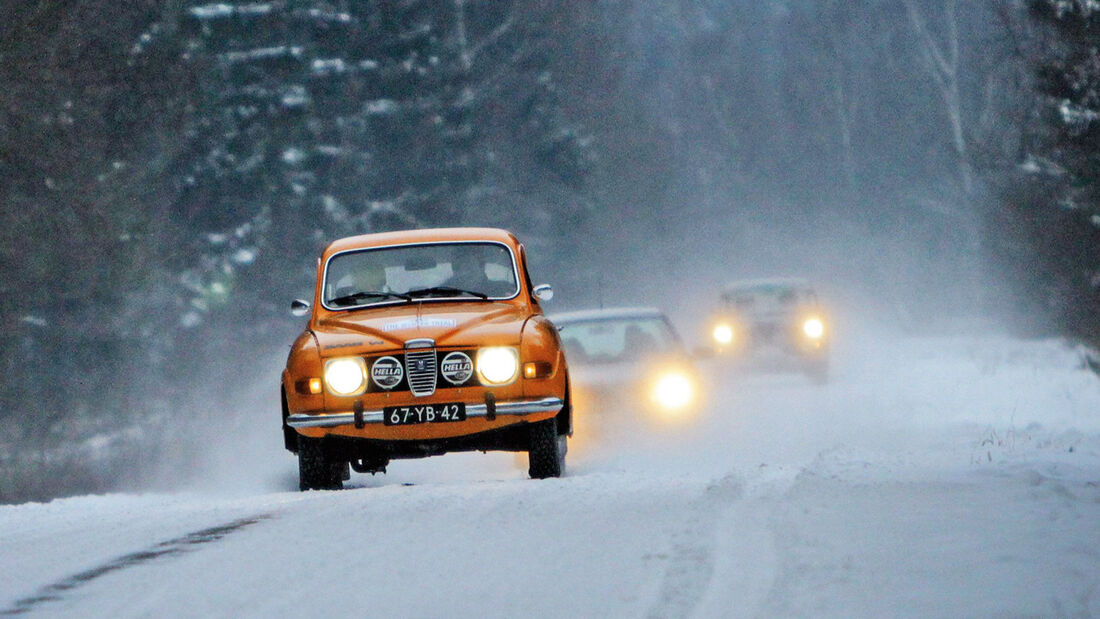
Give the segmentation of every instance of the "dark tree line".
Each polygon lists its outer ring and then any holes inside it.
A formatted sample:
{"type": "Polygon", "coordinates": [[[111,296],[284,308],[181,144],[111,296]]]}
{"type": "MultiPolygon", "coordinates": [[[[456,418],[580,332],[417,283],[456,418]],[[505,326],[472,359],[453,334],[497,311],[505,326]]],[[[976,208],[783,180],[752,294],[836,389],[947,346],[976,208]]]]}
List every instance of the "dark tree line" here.
{"type": "Polygon", "coordinates": [[[1029,4],[1029,13],[1038,31],[1028,53],[1037,96],[1026,132],[1026,147],[1017,174],[1006,183],[1000,194],[1011,242],[1012,263],[1017,267],[1014,274],[1026,283],[1022,302],[1037,302],[1059,329],[1095,343],[1100,342],[1100,9],[1083,0],[1035,0],[1029,4]]]}
{"type": "Polygon", "coordinates": [[[0,424],[4,432],[0,498],[9,500],[114,485],[148,472],[156,447],[186,440],[187,419],[198,417],[197,393],[229,394],[238,360],[271,353],[295,326],[284,311],[290,298],[309,293],[317,252],[333,237],[398,228],[453,225],[501,225],[520,230],[536,245],[550,243],[560,218],[577,218],[585,210],[581,199],[547,206],[546,193],[569,194],[584,184],[590,157],[583,128],[562,113],[546,56],[554,30],[569,21],[568,5],[555,2],[402,1],[351,3],[288,0],[265,3],[147,2],[135,5],[81,0],[0,8],[0,185],[3,283],[0,424]],[[518,195],[527,201],[523,210],[511,207],[518,195]]]}
{"type": "Polygon", "coordinates": [[[287,300],[309,294],[316,253],[332,237],[398,228],[447,225],[491,225],[512,228],[525,239],[533,259],[575,305],[596,304],[621,281],[660,299],[685,287],[704,266],[727,273],[744,264],[792,261],[792,247],[812,257],[801,264],[807,275],[831,276],[851,265],[871,298],[887,298],[901,316],[936,316],[957,305],[993,311],[993,302],[970,294],[992,280],[1020,317],[1042,320],[1042,332],[1098,339],[1100,275],[1100,73],[1098,12],[1082,0],[960,2],[956,0],[771,0],[763,3],[716,0],[446,0],[199,2],[188,0],[41,0],[0,6],[0,384],[0,501],[114,487],[145,475],[153,462],[186,451],[188,421],[207,422],[257,359],[278,357],[300,324],[286,315],[287,300]],[[829,238],[856,239],[830,250],[829,238]]]}
{"type": "Polygon", "coordinates": [[[97,468],[97,457],[108,451],[123,459],[133,454],[143,430],[133,422],[163,412],[162,403],[144,386],[167,351],[162,336],[167,274],[161,269],[174,233],[160,206],[168,193],[159,182],[158,161],[173,119],[167,102],[178,83],[171,75],[136,76],[127,62],[127,46],[153,16],[150,5],[125,6],[100,2],[6,4],[0,11],[0,255],[0,321],[3,325],[0,357],[5,378],[0,383],[0,426],[4,433],[0,472],[0,495],[8,499],[47,494],[46,487],[95,488],[126,479],[124,468],[97,468]]]}

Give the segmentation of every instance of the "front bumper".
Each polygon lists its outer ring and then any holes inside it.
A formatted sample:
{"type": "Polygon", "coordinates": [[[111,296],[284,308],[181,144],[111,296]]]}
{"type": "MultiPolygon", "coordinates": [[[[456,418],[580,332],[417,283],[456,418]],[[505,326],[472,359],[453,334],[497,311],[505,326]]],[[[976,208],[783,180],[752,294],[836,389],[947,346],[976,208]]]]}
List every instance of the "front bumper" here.
{"type": "MultiPolygon", "coordinates": [[[[492,407],[494,411],[490,412],[490,404],[484,403],[466,404],[466,418],[489,417],[503,415],[524,415],[560,411],[564,403],[562,399],[555,397],[496,402],[492,407]]],[[[311,415],[307,414],[294,414],[287,417],[286,424],[293,428],[308,428],[331,427],[357,424],[357,412],[342,412],[338,413],[311,415]]],[[[384,424],[382,409],[375,410],[362,410],[361,417],[361,424],[384,424]]]]}

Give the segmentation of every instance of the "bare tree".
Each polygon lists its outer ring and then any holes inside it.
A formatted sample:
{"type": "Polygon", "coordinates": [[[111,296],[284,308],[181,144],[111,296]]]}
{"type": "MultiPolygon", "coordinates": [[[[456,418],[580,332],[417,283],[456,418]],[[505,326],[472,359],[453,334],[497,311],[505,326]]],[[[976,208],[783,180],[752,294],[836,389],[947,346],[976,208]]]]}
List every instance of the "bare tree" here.
{"type": "Polygon", "coordinates": [[[958,173],[965,195],[972,195],[974,184],[969,150],[964,125],[962,98],[960,90],[960,39],[956,0],[944,0],[942,16],[943,33],[937,37],[915,0],[903,0],[912,26],[921,43],[926,69],[938,88],[950,126],[952,144],[958,159],[958,173]]]}

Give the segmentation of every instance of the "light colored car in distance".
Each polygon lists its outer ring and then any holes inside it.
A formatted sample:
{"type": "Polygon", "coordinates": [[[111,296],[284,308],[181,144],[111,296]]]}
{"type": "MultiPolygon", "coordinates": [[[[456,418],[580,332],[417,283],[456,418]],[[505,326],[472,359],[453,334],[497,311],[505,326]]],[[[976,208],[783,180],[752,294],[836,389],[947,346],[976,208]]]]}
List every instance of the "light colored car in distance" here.
{"type": "Polygon", "coordinates": [[[694,363],[670,320],[660,309],[647,307],[625,307],[576,311],[552,314],[550,318],[558,330],[570,364],[577,423],[582,429],[617,415],[617,422],[662,427],[685,424],[698,414],[703,397],[703,382],[694,363]]]}
{"type": "Polygon", "coordinates": [[[527,451],[531,478],[558,477],[564,472],[567,437],[572,431],[568,370],[556,328],[543,314],[540,303],[553,295],[548,286],[532,285],[524,247],[510,232],[489,228],[454,228],[369,234],[337,240],[328,245],[320,256],[313,301],[295,300],[291,311],[310,318],[292,346],[281,381],[284,446],[298,456],[300,489],[338,489],[350,475],[349,468],[361,473],[383,473],[391,460],[432,456],[457,451],[527,451]]]}
{"type": "Polygon", "coordinates": [[[768,369],[794,369],[803,371],[817,382],[827,381],[831,329],[815,289],[807,280],[800,278],[768,278],[735,281],[724,288],[720,298],[720,306],[711,322],[712,347],[720,358],[737,360],[755,368],[768,369]]]}

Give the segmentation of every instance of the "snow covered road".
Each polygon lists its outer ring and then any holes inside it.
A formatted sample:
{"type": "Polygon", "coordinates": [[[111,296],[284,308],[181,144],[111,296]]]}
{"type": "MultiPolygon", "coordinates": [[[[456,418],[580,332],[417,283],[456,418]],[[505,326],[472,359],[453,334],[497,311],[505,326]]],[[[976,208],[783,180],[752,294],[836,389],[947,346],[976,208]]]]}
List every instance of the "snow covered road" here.
{"type": "Polygon", "coordinates": [[[97,496],[0,507],[0,613],[33,616],[523,616],[648,617],[865,616],[1100,616],[1100,379],[1082,367],[1080,352],[1056,341],[1026,342],[991,336],[849,342],[828,386],[816,386],[797,375],[716,376],[718,387],[709,412],[692,431],[667,438],[639,432],[572,457],[567,478],[530,481],[509,454],[460,454],[420,461],[394,462],[387,476],[355,476],[345,492],[295,492],[294,458],[278,450],[278,434],[240,434],[210,458],[210,484],[166,494],[97,496]]]}

